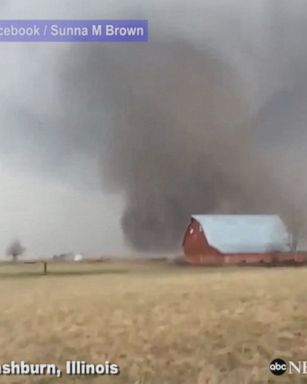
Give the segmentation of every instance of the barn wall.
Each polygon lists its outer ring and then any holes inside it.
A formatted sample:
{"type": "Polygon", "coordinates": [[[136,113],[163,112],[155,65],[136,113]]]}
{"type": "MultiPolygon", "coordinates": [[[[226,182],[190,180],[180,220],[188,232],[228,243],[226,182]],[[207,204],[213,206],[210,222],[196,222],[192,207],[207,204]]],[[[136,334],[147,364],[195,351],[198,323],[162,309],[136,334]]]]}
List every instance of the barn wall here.
{"type": "Polygon", "coordinates": [[[303,253],[296,253],[294,256],[294,258],[295,262],[300,263],[307,263],[307,254],[302,252],[303,253]]]}
{"type": "Polygon", "coordinates": [[[185,257],[188,262],[192,264],[202,264],[219,265],[223,263],[223,256],[215,249],[209,245],[205,235],[200,225],[196,220],[193,219],[187,228],[184,238],[183,245],[185,257]],[[193,233],[190,233],[192,229],[193,233]]]}
{"type": "Polygon", "coordinates": [[[190,255],[204,254],[211,253],[210,247],[203,233],[200,229],[200,225],[194,220],[192,220],[187,229],[186,232],[183,244],[185,254],[190,255]]]}
{"type": "Polygon", "coordinates": [[[240,264],[268,264],[275,263],[279,264],[288,263],[307,263],[307,253],[275,253],[253,254],[234,254],[224,255],[224,263],[228,265],[231,264],[237,265],[240,264]]]}
{"type": "Polygon", "coordinates": [[[223,265],[227,266],[236,265],[259,265],[286,264],[290,264],[294,263],[299,264],[307,264],[307,253],[266,253],[264,254],[226,254],[222,255],[202,254],[191,256],[186,256],[186,261],[191,264],[198,265],[223,265]]]}
{"type": "Polygon", "coordinates": [[[244,264],[248,265],[255,264],[267,264],[272,262],[273,254],[267,253],[261,253],[257,254],[229,254],[223,255],[224,260],[224,264],[229,265],[233,265],[244,264]]]}
{"type": "Polygon", "coordinates": [[[187,255],[186,260],[190,263],[194,264],[213,265],[243,265],[268,264],[272,262],[272,254],[227,254],[223,255],[205,254],[192,255],[194,256],[187,255]]]}
{"type": "Polygon", "coordinates": [[[196,265],[205,265],[220,266],[224,264],[224,260],[222,255],[206,254],[195,254],[193,255],[185,255],[185,259],[189,264],[196,265]]]}

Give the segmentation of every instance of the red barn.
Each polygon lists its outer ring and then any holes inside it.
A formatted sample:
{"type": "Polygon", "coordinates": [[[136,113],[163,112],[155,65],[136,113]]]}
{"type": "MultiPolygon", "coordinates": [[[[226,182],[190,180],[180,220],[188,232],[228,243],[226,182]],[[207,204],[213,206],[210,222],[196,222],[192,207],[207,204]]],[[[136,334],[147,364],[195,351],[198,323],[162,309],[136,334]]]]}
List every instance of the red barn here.
{"type": "Polygon", "coordinates": [[[294,262],[303,263],[307,262],[307,253],[291,253],[291,238],[284,223],[279,216],[275,215],[192,215],[191,221],[186,230],[183,242],[184,253],[186,261],[192,264],[221,265],[228,264],[262,264],[276,262],[294,262]]]}

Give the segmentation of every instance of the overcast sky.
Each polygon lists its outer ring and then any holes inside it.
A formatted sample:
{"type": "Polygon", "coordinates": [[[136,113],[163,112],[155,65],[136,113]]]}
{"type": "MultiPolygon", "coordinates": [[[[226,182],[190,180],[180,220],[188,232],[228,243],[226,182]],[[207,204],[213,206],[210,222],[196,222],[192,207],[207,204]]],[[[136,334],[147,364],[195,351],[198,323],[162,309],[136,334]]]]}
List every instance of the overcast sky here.
{"type": "MultiPolygon", "coordinates": [[[[80,89],[74,85],[75,77],[69,74],[71,68],[77,72],[75,59],[82,58],[81,43],[79,48],[64,43],[52,44],[31,44],[2,43],[0,49],[0,253],[4,254],[8,243],[18,237],[27,249],[27,256],[51,256],[56,253],[71,251],[81,252],[89,255],[110,254],[116,255],[133,253],[125,243],[120,224],[124,203],[124,197],[120,190],[106,194],[108,180],[104,179],[101,164],[105,131],[111,128],[104,126],[108,121],[108,109],[102,98],[95,103],[89,93],[97,80],[89,75],[80,81],[87,93],[82,94],[83,110],[79,109],[80,89]],[[79,122],[83,129],[74,129],[79,122]]],[[[10,0],[0,2],[1,19],[74,19],[143,18],[149,20],[151,41],[174,39],[187,42],[193,49],[201,51],[208,47],[219,52],[229,64],[238,70],[244,84],[244,91],[251,113],[256,115],[262,110],[260,132],[266,130],[268,140],[284,133],[275,129],[277,125],[283,126],[283,118],[275,119],[288,103],[286,94],[281,93],[276,102],[270,100],[278,92],[296,87],[300,77],[292,73],[304,73],[306,47],[302,48],[306,18],[306,6],[304,1],[280,1],[278,6],[275,1],[218,0],[194,1],[143,1],[131,0],[123,2],[93,0],[87,2],[75,0],[10,0]],[[280,24],[272,28],[272,12],[277,15],[280,24]],[[272,105],[268,110],[263,109],[266,104],[272,105]],[[288,32],[283,34],[284,26],[288,32]]],[[[305,131],[306,114],[301,100],[307,100],[304,85],[292,97],[299,99],[291,113],[299,111],[301,118],[295,125],[298,132],[305,131]]],[[[92,48],[107,56],[108,52],[101,43],[92,48]]],[[[303,132],[297,144],[304,151],[306,141],[303,132]]],[[[121,44],[123,62],[129,49],[121,44]]],[[[293,136],[282,142],[292,142],[293,136]]],[[[294,126],[291,118],[286,124],[294,126]]],[[[289,156],[297,156],[294,150],[289,156]]]]}
{"type": "MultiPolygon", "coordinates": [[[[12,239],[19,238],[27,249],[27,257],[50,256],[56,253],[75,251],[91,255],[129,253],[124,243],[119,224],[122,200],[117,196],[105,196],[102,192],[97,156],[91,156],[87,150],[71,150],[67,144],[67,135],[63,134],[63,144],[59,126],[57,132],[52,133],[52,128],[44,126],[44,121],[49,118],[56,119],[54,113],[59,107],[61,101],[56,88],[57,79],[54,73],[54,68],[61,53],[68,46],[52,44],[3,44],[0,48],[1,55],[0,110],[0,181],[1,185],[0,194],[0,251],[3,255],[8,244],[12,239]]],[[[116,16],[116,7],[106,0],[99,15],[93,11],[95,2],[85,4],[81,1],[69,1],[64,6],[62,1],[11,1],[2,3],[1,19],[43,19],[102,18],[116,16]],[[109,14],[104,13],[109,8],[109,14]]]]}

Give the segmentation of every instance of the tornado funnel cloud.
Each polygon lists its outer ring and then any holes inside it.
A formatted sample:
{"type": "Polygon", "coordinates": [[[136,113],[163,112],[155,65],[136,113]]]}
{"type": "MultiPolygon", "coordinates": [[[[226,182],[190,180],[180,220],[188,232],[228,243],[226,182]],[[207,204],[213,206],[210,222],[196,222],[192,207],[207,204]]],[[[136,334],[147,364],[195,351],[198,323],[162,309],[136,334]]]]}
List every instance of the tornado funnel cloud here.
{"type": "Polygon", "coordinates": [[[163,251],[177,249],[180,245],[185,226],[192,213],[260,213],[285,210],[288,202],[280,192],[280,187],[262,160],[257,154],[253,132],[253,121],[239,74],[215,52],[208,48],[200,52],[187,43],[178,41],[165,42],[159,41],[143,47],[133,47],[128,49],[113,47],[88,52],[86,63],[81,63],[76,72],[80,78],[96,79],[90,94],[96,103],[101,102],[108,113],[101,123],[105,132],[104,144],[101,150],[103,183],[106,189],[122,194],[125,200],[125,208],[122,216],[121,225],[128,243],[138,250],[147,251],[163,251]]]}

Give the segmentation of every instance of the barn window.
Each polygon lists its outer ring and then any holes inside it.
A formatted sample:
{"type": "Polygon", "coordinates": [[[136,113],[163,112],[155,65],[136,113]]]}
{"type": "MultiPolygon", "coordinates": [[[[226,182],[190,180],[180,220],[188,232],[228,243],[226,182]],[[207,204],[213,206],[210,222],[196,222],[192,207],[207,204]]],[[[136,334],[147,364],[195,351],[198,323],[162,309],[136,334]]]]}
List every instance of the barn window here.
{"type": "Polygon", "coordinates": [[[190,234],[193,234],[194,230],[192,227],[190,230],[190,234]]]}
{"type": "Polygon", "coordinates": [[[202,227],[203,226],[199,225],[199,232],[202,232],[202,227]]]}

